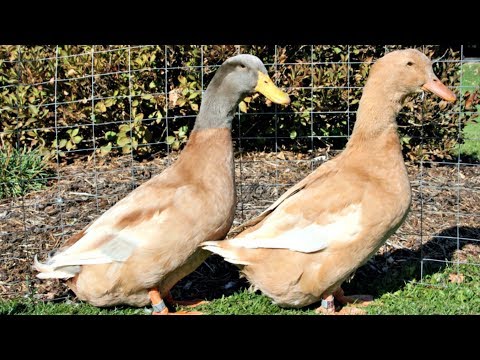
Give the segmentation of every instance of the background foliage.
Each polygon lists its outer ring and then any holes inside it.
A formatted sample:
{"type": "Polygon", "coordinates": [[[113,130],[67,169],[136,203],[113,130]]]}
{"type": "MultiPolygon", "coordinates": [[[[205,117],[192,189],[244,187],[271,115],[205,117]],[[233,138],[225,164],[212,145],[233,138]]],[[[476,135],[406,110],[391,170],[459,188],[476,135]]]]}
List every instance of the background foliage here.
{"type": "MultiPolygon", "coordinates": [[[[58,46],[49,46],[0,46],[0,139],[4,148],[35,148],[52,160],[58,154],[61,161],[80,155],[90,155],[94,149],[98,155],[133,154],[137,159],[168,150],[178,150],[187,140],[201,101],[201,90],[206,88],[216,69],[225,59],[240,52],[256,54],[265,62],[273,79],[290,93],[293,102],[286,108],[273,105],[257,94],[244,100],[239,107],[239,120],[234,123],[234,137],[242,136],[241,147],[245,150],[275,150],[275,146],[296,151],[307,151],[315,147],[343,148],[353,127],[359,99],[372,62],[385,53],[385,46],[309,46],[245,46],[221,45],[194,46],[95,46],[92,54],[92,46],[58,46]]],[[[460,113],[463,100],[451,105],[430,94],[423,101],[419,95],[410,100],[398,118],[405,154],[408,159],[451,159],[455,154],[460,121],[464,124],[477,113],[460,113]]],[[[432,58],[444,57],[447,61],[434,64],[434,70],[441,80],[450,86],[459,86],[461,73],[459,62],[459,49],[424,45],[423,49],[432,58]]],[[[400,46],[388,46],[389,51],[400,46]]]]}

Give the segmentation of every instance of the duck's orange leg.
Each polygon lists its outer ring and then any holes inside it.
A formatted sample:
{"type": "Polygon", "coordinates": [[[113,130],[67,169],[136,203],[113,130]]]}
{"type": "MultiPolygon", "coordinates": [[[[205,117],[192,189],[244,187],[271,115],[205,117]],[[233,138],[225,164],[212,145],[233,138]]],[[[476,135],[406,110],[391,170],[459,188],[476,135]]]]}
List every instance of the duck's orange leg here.
{"type": "Polygon", "coordinates": [[[323,294],[322,297],[321,305],[316,309],[315,310],[316,313],[321,313],[327,315],[331,315],[335,314],[334,296],[331,294],[323,294]]]}
{"type": "MultiPolygon", "coordinates": [[[[202,315],[202,313],[195,311],[191,312],[183,311],[179,311],[174,313],[170,313],[167,307],[158,290],[159,289],[149,289],[149,296],[152,304],[153,310],[152,315],[202,315]]],[[[165,296],[166,301],[168,297],[172,298],[169,292],[166,298],[165,296]]]]}
{"type": "Polygon", "coordinates": [[[345,296],[343,290],[340,286],[333,294],[333,295],[337,301],[338,300],[342,305],[353,304],[356,306],[366,306],[370,304],[373,300],[373,296],[369,295],[355,295],[345,296]]]}
{"type": "Polygon", "coordinates": [[[153,310],[152,315],[168,315],[169,311],[164,301],[161,296],[159,291],[156,289],[152,289],[150,290],[149,291],[149,297],[152,304],[152,306],[153,310]]]}
{"type": "Polygon", "coordinates": [[[367,306],[372,300],[373,302],[373,297],[369,295],[357,295],[345,296],[342,288],[340,287],[334,292],[330,294],[323,294],[322,299],[321,306],[314,310],[317,313],[322,313],[328,315],[361,315],[365,314],[365,311],[357,308],[355,306],[343,307],[338,311],[336,311],[334,303],[335,299],[341,303],[342,305],[353,304],[357,306],[367,306]]]}

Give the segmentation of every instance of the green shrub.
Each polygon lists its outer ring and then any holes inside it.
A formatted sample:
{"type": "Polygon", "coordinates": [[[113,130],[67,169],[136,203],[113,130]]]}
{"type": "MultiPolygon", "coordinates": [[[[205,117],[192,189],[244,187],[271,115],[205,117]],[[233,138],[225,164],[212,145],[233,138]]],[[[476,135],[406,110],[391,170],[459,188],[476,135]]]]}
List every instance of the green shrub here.
{"type": "MultiPolygon", "coordinates": [[[[342,149],[355,122],[355,113],[371,63],[385,53],[385,46],[333,46],[321,45],[269,46],[199,45],[187,46],[95,46],[93,56],[91,46],[0,46],[0,135],[7,146],[18,144],[38,148],[43,156],[65,158],[91,153],[94,147],[99,155],[130,153],[140,157],[153,152],[180,149],[187,139],[200,105],[202,86],[204,90],[220,64],[227,58],[239,52],[255,54],[265,62],[270,73],[278,85],[288,89],[293,102],[287,107],[273,105],[261,96],[253,95],[240,104],[240,116],[234,121],[233,136],[255,138],[241,143],[244,150],[275,150],[276,146],[297,151],[308,151],[312,146],[342,149]]],[[[457,144],[459,121],[466,123],[469,119],[468,113],[459,120],[458,103],[453,105],[427,94],[423,102],[418,95],[409,101],[398,118],[405,154],[409,159],[450,159],[457,144]]],[[[461,70],[457,62],[435,63],[435,71],[441,80],[451,86],[458,86],[461,70]]],[[[433,58],[460,59],[458,50],[439,46],[424,46],[420,48],[433,58]]],[[[389,45],[389,50],[397,48],[389,45]]]]}
{"type": "Polygon", "coordinates": [[[461,134],[463,142],[454,153],[458,155],[458,149],[460,150],[460,154],[471,157],[475,160],[480,160],[480,120],[478,116],[480,112],[479,98],[480,78],[480,63],[467,63],[463,65],[462,88],[462,93],[467,100],[465,106],[467,112],[465,114],[469,115],[469,121],[465,123],[461,134]],[[468,101],[470,104],[466,105],[468,101]]]}
{"type": "Polygon", "coordinates": [[[51,173],[48,169],[47,164],[38,150],[28,150],[24,148],[20,150],[14,149],[0,151],[0,199],[10,197],[16,197],[24,195],[28,192],[41,189],[47,183],[47,179],[51,173]]]}

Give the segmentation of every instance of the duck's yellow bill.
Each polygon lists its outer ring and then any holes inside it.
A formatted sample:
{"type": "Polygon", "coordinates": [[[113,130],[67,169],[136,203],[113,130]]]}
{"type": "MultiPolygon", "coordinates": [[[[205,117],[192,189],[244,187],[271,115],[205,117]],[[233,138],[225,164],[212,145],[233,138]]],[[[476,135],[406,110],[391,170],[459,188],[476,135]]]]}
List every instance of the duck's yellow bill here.
{"type": "Polygon", "coordinates": [[[279,89],[272,81],[269,76],[259,71],[258,74],[258,81],[255,90],[256,91],[264,95],[266,98],[275,103],[286,105],[290,103],[290,99],[288,94],[279,89]]]}

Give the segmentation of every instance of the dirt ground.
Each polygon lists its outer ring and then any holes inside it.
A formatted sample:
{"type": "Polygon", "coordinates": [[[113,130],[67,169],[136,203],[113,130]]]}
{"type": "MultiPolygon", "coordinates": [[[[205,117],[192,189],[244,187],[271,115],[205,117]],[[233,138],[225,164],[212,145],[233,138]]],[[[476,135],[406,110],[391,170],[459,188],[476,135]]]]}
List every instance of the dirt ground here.
{"type": "MultiPolygon", "coordinates": [[[[31,266],[35,253],[42,259],[47,252],[56,248],[71,235],[80,230],[136,187],[164,169],[176,159],[175,154],[142,162],[132,161],[130,157],[111,159],[78,159],[73,164],[59,166],[56,170],[58,178],[52,179],[44,190],[29,194],[23,198],[0,200],[0,297],[4,299],[28,296],[46,300],[76,299],[59,280],[42,281],[36,278],[31,266]]],[[[396,280],[400,283],[429,273],[429,264],[444,266],[445,261],[466,260],[480,264],[480,167],[465,165],[441,165],[429,166],[407,165],[413,192],[412,209],[406,221],[369,262],[357,271],[352,287],[362,290],[372,278],[385,277],[393,272],[404,274],[396,280]],[[414,264],[411,274],[405,275],[405,264],[414,264]]],[[[263,210],[288,188],[333,155],[332,153],[298,154],[282,152],[278,153],[245,153],[236,155],[236,171],[238,202],[234,226],[249,219],[263,210]]],[[[211,299],[228,295],[247,285],[244,279],[239,279],[237,268],[212,255],[202,266],[179,283],[173,290],[173,296],[185,298],[202,298],[211,299]]]]}

